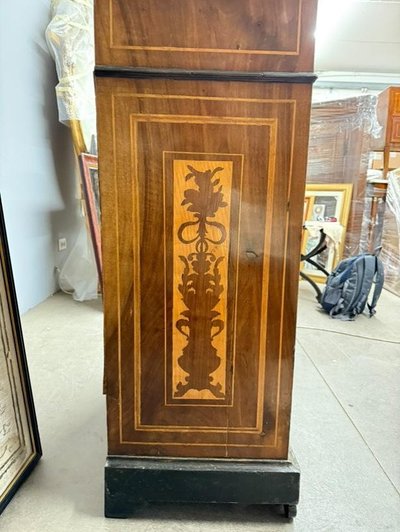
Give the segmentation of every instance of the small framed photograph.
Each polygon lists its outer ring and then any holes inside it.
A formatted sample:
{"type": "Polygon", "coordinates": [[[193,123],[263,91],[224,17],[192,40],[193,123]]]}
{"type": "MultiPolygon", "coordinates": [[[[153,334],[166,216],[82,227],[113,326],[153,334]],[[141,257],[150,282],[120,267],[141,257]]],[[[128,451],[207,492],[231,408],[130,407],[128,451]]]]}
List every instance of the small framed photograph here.
{"type": "Polygon", "coordinates": [[[315,221],[323,221],[325,220],[325,216],[326,204],[322,203],[314,203],[313,208],[312,219],[315,221]]]}
{"type": "Polygon", "coordinates": [[[102,279],[102,265],[101,242],[101,219],[100,196],[98,165],[98,156],[84,153],[79,156],[80,163],[81,175],[85,201],[86,209],[91,236],[100,283],[102,279]]]}
{"type": "Polygon", "coordinates": [[[0,513],[4,510],[17,490],[36,465],[42,454],[29,376],[16,297],[2,209],[0,200],[0,352],[0,513]]]}
{"type": "Polygon", "coordinates": [[[335,222],[339,223],[346,228],[348,221],[350,209],[352,192],[352,184],[306,184],[305,198],[309,200],[310,206],[306,220],[308,221],[327,222],[335,222]]]}
{"type": "MultiPolygon", "coordinates": [[[[313,257],[313,261],[330,273],[342,258],[351,203],[352,189],[352,184],[306,184],[305,199],[302,246],[302,254],[306,255],[316,247],[319,242],[320,236],[319,230],[323,229],[328,236],[326,240],[328,245],[327,249],[313,257]]],[[[301,266],[301,271],[317,282],[325,282],[326,276],[323,272],[308,262],[304,261],[301,266]]]]}

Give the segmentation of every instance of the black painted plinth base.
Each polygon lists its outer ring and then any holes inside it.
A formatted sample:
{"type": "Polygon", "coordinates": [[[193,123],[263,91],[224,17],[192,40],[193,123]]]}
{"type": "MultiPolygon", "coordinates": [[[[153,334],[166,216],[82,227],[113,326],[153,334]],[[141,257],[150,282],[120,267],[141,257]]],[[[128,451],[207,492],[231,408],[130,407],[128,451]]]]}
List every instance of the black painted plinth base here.
{"type": "Polygon", "coordinates": [[[119,518],[127,517],[134,514],[135,507],[145,503],[233,503],[247,505],[253,504],[284,505],[286,517],[295,517],[299,495],[300,472],[296,461],[250,460],[181,459],[124,457],[108,456],[105,468],[105,516],[119,518]]]}

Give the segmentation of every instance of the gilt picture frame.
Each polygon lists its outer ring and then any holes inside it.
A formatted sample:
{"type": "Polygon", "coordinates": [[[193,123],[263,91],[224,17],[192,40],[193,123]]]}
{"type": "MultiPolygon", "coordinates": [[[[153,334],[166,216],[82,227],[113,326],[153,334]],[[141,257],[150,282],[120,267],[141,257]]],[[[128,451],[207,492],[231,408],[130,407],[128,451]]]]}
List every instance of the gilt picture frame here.
{"type": "MultiPolygon", "coordinates": [[[[319,236],[315,232],[311,233],[310,229],[324,226],[327,230],[331,224],[336,226],[336,234],[340,233],[340,240],[336,246],[331,246],[313,259],[329,273],[334,269],[343,256],[345,239],[351,204],[353,185],[344,183],[342,184],[306,184],[302,245],[301,249],[304,256],[313,249],[319,240],[319,236]],[[341,231],[337,230],[337,225],[341,225],[341,231]]],[[[301,271],[303,272],[316,282],[325,282],[327,276],[307,262],[301,263],[301,271]]]]}
{"type": "Polygon", "coordinates": [[[303,225],[309,217],[310,213],[310,208],[312,204],[312,198],[310,197],[305,197],[304,200],[303,219],[303,225]]]}
{"type": "Polygon", "coordinates": [[[0,198],[0,513],[4,510],[18,489],[31,472],[41,457],[42,453],[33,399],[16,296],[2,206],[0,198]]]}
{"type": "Polygon", "coordinates": [[[86,208],[86,211],[96,263],[100,284],[102,279],[102,262],[101,239],[101,218],[100,195],[99,181],[98,164],[98,156],[84,153],[79,156],[82,184],[86,208]]]}

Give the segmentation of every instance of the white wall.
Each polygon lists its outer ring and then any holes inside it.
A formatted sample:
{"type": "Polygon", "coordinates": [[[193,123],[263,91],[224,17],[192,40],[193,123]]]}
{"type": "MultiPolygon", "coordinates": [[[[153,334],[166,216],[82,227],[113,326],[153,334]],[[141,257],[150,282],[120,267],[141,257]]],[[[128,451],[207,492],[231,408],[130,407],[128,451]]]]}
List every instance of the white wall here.
{"type": "Polygon", "coordinates": [[[20,0],[0,2],[0,188],[8,233],[8,237],[20,310],[24,312],[45,299],[56,291],[55,269],[65,258],[65,253],[57,252],[57,240],[59,236],[67,236],[69,249],[73,243],[77,219],[78,204],[75,197],[74,159],[69,130],[58,122],[54,88],[57,81],[54,64],[46,48],[44,32],[49,20],[50,0],[20,0]]]}
{"type": "Polygon", "coordinates": [[[400,0],[319,0],[316,39],[316,64],[316,71],[383,72],[399,74],[400,70],[400,0]]]}
{"type": "MultiPolygon", "coordinates": [[[[20,310],[24,312],[42,301],[56,290],[55,267],[61,264],[68,252],[58,253],[56,247],[58,236],[66,236],[71,250],[78,223],[77,211],[78,207],[75,194],[74,158],[68,129],[58,123],[54,87],[57,82],[54,65],[45,45],[44,31],[48,23],[50,0],[2,0],[0,4],[0,190],[3,201],[20,310]]],[[[320,10],[316,55],[316,69],[320,71],[375,72],[400,72],[400,0],[319,0],[320,10]]],[[[315,95],[317,99],[329,97],[327,90],[315,95]]]]}

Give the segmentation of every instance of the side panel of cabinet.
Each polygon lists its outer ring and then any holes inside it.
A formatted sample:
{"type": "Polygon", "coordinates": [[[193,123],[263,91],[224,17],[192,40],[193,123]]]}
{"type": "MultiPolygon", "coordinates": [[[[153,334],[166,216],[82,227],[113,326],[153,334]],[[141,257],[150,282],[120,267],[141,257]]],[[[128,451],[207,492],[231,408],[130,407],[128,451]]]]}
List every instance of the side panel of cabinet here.
{"type": "Polygon", "coordinates": [[[389,132],[387,142],[389,144],[396,145],[400,145],[400,89],[393,87],[390,90],[390,114],[388,118],[389,124],[389,132]]]}
{"type": "Polygon", "coordinates": [[[96,64],[132,67],[198,69],[254,71],[309,72],[313,70],[314,32],[317,0],[116,0],[96,0],[95,22],[96,34],[96,64]]]}
{"type": "Polygon", "coordinates": [[[98,122],[103,234],[106,367],[105,380],[108,408],[109,454],[203,457],[286,458],[288,445],[300,240],[309,116],[310,87],[305,85],[117,80],[97,79],[98,122]]]}

